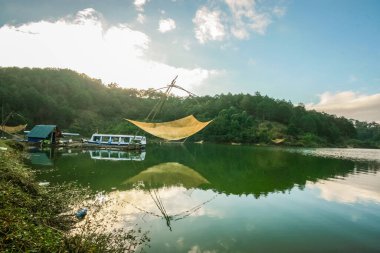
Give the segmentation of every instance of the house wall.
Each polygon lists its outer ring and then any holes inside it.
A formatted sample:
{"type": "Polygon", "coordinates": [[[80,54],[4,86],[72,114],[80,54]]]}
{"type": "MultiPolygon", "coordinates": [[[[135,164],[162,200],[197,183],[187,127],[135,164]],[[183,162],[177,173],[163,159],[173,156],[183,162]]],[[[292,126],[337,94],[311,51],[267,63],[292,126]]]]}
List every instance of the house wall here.
{"type": "Polygon", "coordinates": [[[39,142],[45,140],[42,138],[28,137],[28,142],[39,142]]]}

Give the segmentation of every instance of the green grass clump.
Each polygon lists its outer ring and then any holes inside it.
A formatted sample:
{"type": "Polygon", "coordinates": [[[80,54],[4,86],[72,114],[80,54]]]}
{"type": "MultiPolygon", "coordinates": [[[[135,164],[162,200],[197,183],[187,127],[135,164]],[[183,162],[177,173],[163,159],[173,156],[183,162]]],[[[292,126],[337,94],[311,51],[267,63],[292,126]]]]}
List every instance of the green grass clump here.
{"type": "Polygon", "coordinates": [[[25,168],[20,162],[20,154],[14,152],[0,152],[0,215],[1,219],[0,228],[1,237],[0,238],[0,252],[59,252],[64,239],[63,232],[69,228],[71,223],[69,219],[59,217],[60,212],[68,208],[63,205],[67,204],[56,199],[51,204],[51,189],[45,189],[37,184],[31,171],[25,168]]]}

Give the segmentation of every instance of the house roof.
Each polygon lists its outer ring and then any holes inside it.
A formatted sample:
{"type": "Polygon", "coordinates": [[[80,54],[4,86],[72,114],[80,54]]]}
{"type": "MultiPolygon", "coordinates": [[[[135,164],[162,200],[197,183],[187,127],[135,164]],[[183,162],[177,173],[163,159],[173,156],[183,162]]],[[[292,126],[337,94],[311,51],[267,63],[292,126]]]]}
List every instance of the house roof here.
{"type": "Polygon", "coordinates": [[[53,132],[56,127],[56,125],[36,125],[27,135],[27,137],[38,138],[47,138],[51,132],[53,132]]]}

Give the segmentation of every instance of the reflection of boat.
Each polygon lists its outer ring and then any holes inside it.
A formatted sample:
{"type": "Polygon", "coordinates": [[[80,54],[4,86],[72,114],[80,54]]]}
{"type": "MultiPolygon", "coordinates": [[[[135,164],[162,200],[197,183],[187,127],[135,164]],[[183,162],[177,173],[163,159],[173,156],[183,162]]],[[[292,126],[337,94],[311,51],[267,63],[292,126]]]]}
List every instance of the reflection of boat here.
{"type": "Polygon", "coordinates": [[[137,175],[125,181],[125,184],[138,184],[143,183],[145,187],[149,189],[154,188],[159,188],[165,186],[182,186],[188,189],[191,188],[196,188],[203,184],[207,184],[210,182],[193,169],[179,163],[173,162],[169,162],[167,163],[163,163],[149,168],[143,171],[137,175]]]}
{"type": "Polygon", "coordinates": [[[123,135],[103,134],[93,134],[90,140],[89,140],[85,143],[84,147],[89,147],[110,148],[114,148],[135,149],[141,149],[145,148],[146,142],[146,137],[144,136],[128,135],[123,135]]]}
{"type": "Polygon", "coordinates": [[[137,161],[141,161],[145,160],[145,158],[146,152],[129,152],[113,150],[93,150],[89,151],[91,158],[91,159],[102,160],[123,161],[129,160],[137,161]]]}

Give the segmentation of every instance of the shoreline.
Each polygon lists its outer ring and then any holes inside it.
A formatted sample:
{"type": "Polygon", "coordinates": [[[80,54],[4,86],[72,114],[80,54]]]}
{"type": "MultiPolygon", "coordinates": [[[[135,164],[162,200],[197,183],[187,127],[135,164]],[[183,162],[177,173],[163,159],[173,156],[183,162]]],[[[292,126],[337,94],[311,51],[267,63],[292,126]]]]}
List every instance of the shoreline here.
{"type": "MultiPolygon", "coordinates": [[[[39,184],[35,177],[35,172],[24,164],[23,160],[26,154],[24,145],[14,142],[0,140],[0,215],[3,219],[0,223],[0,231],[3,235],[0,239],[0,252],[134,252],[137,247],[146,245],[149,240],[146,234],[138,230],[108,231],[99,231],[97,227],[87,225],[87,218],[92,217],[96,211],[81,220],[76,217],[76,208],[95,196],[88,188],[69,183],[49,185],[39,184]],[[79,227],[83,231],[78,234],[69,233],[74,229],[78,228],[78,223],[84,220],[85,225],[79,227]],[[115,244],[114,241],[120,241],[124,244],[115,244]]],[[[89,206],[91,213],[91,208],[95,210],[95,206],[89,206]]]]}

